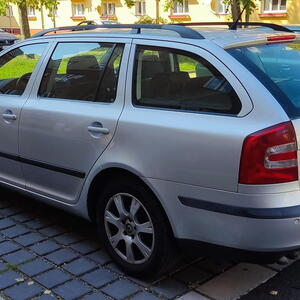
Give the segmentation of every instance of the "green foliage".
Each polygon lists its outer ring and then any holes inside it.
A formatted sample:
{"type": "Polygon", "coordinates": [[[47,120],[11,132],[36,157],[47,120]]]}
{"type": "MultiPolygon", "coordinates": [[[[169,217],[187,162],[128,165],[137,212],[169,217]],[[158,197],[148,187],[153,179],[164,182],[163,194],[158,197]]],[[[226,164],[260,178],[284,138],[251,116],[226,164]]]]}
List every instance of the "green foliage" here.
{"type": "MultiPolygon", "coordinates": [[[[156,24],[156,19],[152,18],[149,16],[142,16],[134,23],[137,24],[156,24]]],[[[166,24],[168,23],[166,19],[160,17],[159,20],[159,24],[166,24]]]]}
{"type": "Polygon", "coordinates": [[[59,3],[58,0],[0,0],[0,15],[5,15],[7,11],[8,6],[11,2],[11,4],[16,4],[20,7],[33,7],[36,9],[40,9],[42,5],[43,6],[47,9],[51,11],[54,9],[57,9],[59,3]]]}
{"type": "Polygon", "coordinates": [[[128,8],[132,8],[135,4],[135,1],[133,0],[125,0],[125,4],[128,8]]]}

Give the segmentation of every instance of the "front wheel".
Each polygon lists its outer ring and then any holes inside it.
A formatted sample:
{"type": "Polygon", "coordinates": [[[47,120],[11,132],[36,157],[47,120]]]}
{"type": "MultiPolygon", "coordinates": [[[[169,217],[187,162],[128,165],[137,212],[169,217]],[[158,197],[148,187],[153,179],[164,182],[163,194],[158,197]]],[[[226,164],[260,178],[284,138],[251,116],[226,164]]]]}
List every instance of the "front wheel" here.
{"type": "Polygon", "coordinates": [[[107,250],[114,260],[129,274],[136,275],[152,276],[167,269],[172,259],[171,253],[174,253],[174,245],[169,224],[163,211],[154,195],[139,182],[126,180],[118,180],[116,184],[111,184],[99,195],[98,206],[97,224],[107,250]]]}

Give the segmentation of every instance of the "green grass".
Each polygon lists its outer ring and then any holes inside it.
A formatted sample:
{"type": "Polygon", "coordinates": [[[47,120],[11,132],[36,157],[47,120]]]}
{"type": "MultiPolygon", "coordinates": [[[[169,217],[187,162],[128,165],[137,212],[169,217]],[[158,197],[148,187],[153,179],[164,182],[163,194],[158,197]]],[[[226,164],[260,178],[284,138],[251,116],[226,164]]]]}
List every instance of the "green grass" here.
{"type": "Polygon", "coordinates": [[[0,80],[5,79],[14,78],[18,78],[27,73],[32,73],[35,67],[38,62],[39,57],[31,58],[30,58],[24,55],[20,56],[18,56],[11,60],[7,63],[4,66],[0,67],[0,80]]]}

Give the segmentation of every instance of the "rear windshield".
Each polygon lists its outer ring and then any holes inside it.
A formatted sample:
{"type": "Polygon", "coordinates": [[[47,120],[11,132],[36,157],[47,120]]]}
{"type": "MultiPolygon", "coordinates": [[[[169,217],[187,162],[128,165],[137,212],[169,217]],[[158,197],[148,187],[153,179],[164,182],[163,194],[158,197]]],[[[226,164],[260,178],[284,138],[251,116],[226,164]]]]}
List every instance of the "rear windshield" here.
{"type": "Polygon", "coordinates": [[[285,110],[290,118],[300,118],[300,42],[298,42],[273,44],[234,48],[227,51],[244,65],[248,69],[260,80],[279,102],[285,110]]]}

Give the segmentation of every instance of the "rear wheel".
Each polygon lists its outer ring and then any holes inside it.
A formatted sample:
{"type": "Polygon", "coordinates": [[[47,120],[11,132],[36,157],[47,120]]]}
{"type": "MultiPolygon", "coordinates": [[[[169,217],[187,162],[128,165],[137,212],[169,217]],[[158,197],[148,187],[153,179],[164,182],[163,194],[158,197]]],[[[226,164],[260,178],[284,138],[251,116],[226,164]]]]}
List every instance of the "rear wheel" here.
{"type": "Polygon", "coordinates": [[[172,253],[174,253],[174,245],[168,222],[165,215],[153,194],[139,182],[135,181],[121,179],[116,181],[117,183],[108,185],[103,192],[99,195],[97,215],[97,220],[98,228],[108,251],[114,260],[128,273],[135,275],[151,276],[155,274],[160,273],[167,269],[172,259],[172,253]]]}

